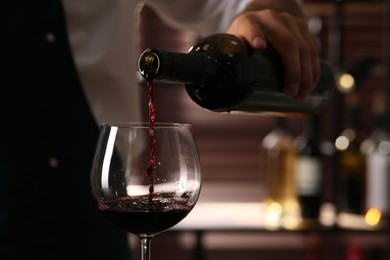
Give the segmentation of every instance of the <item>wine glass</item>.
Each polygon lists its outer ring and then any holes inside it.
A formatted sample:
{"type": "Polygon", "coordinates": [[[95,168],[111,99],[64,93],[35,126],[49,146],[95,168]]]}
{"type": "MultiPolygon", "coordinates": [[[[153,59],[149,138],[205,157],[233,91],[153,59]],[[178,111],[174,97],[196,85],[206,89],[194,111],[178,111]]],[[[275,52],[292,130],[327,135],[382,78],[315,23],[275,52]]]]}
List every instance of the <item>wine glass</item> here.
{"type": "Polygon", "coordinates": [[[150,246],[152,237],[157,234],[163,232],[172,227],[185,218],[195,205],[200,195],[201,183],[201,169],[198,151],[191,124],[171,123],[155,123],[152,128],[149,123],[126,123],[124,124],[106,124],[101,126],[100,132],[91,173],[91,188],[99,209],[104,214],[117,226],[131,233],[138,235],[141,243],[141,256],[143,260],[150,260],[151,254],[150,246]]]}

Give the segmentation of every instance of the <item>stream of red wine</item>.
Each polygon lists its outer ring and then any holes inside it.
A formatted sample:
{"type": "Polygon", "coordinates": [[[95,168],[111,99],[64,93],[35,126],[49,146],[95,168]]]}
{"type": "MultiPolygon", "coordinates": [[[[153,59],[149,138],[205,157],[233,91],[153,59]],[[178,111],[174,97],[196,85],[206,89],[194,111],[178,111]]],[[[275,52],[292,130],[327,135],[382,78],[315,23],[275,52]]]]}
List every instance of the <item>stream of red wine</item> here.
{"type": "Polygon", "coordinates": [[[149,202],[151,203],[153,199],[154,186],[153,183],[153,167],[156,162],[155,153],[155,148],[156,138],[154,134],[155,128],[155,119],[156,121],[155,107],[153,95],[153,80],[149,80],[147,84],[148,84],[148,95],[149,117],[149,139],[150,155],[149,162],[147,168],[147,174],[149,181],[149,202]]]}

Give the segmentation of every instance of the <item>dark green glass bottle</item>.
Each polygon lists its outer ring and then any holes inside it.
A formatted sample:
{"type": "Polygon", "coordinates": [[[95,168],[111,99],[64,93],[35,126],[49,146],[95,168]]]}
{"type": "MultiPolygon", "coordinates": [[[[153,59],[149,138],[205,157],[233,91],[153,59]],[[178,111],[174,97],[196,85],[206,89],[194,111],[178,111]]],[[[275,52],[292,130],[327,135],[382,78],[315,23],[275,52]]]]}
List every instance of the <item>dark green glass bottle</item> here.
{"type": "Polygon", "coordinates": [[[330,65],[326,61],[321,61],[321,76],[315,89],[308,98],[302,101],[284,94],[283,89],[284,81],[283,77],[284,73],[280,58],[276,51],[270,46],[263,51],[253,51],[241,40],[234,35],[226,34],[214,34],[202,39],[194,45],[188,53],[177,53],[156,49],[147,49],[139,57],[138,65],[140,74],[148,81],[161,80],[183,83],[191,99],[204,108],[217,112],[246,113],[252,113],[286,115],[306,114],[319,112],[328,102],[331,98],[335,84],[334,73],[330,65]]]}

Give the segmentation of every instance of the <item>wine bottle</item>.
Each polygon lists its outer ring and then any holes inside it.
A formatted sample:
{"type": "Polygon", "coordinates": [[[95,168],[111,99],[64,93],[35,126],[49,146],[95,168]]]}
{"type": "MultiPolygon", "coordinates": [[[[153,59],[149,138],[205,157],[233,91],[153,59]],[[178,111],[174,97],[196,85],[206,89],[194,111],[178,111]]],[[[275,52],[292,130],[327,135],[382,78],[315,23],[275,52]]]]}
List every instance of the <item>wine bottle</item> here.
{"type": "Polygon", "coordinates": [[[296,164],[297,152],[295,147],[293,138],[286,128],[284,118],[277,117],[275,126],[270,133],[266,135],[262,141],[261,154],[262,168],[264,176],[265,190],[265,201],[266,207],[264,219],[265,228],[272,229],[284,228],[287,229],[296,229],[300,223],[300,211],[297,199],[296,186],[296,164]]]}
{"type": "Polygon", "coordinates": [[[360,130],[360,125],[358,119],[359,115],[358,104],[347,105],[346,127],[342,132],[340,136],[336,138],[335,144],[337,151],[336,158],[337,168],[337,193],[338,223],[341,227],[352,228],[361,228],[361,226],[349,226],[351,225],[355,225],[351,219],[356,219],[364,216],[365,206],[365,172],[366,168],[365,163],[365,157],[360,149],[362,140],[362,136],[360,130]]]}
{"type": "Polygon", "coordinates": [[[318,118],[315,116],[305,118],[303,131],[302,134],[295,138],[295,143],[298,151],[296,175],[297,177],[297,193],[301,211],[301,216],[305,225],[308,227],[313,227],[318,225],[320,208],[322,201],[322,189],[323,173],[322,158],[319,145],[319,141],[317,136],[318,132],[318,118]]]}
{"type": "Polygon", "coordinates": [[[263,51],[253,51],[241,40],[234,35],[226,34],[214,34],[202,39],[193,46],[188,53],[169,52],[158,49],[147,49],[140,55],[138,63],[139,72],[147,81],[162,80],[184,83],[188,94],[195,103],[209,110],[217,112],[244,113],[254,113],[284,115],[314,113],[318,112],[325,106],[332,96],[335,85],[334,73],[330,65],[325,61],[321,61],[321,74],[317,86],[307,99],[301,100],[288,96],[283,91],[283,68],[281,60],[275,49],[270,45],[263,51]]]}
{"type": "MultiPolygon", "coordinates": [[[[376,229],[382,229],[387,227],[390,215],[390,136],[390,128],[389,117],[390,113],[384,109],[380,109],[379,111],[374,111],[375,127],[370,136],[362,144],[362,149],[366,157],[366,165],[367,169],[366,176],[366,191],[367,191],[365,220],[368,225],[376,229]]],[[[378,106],[381,102],[375,98],[374,102],[374,106],[378,106]]]]}

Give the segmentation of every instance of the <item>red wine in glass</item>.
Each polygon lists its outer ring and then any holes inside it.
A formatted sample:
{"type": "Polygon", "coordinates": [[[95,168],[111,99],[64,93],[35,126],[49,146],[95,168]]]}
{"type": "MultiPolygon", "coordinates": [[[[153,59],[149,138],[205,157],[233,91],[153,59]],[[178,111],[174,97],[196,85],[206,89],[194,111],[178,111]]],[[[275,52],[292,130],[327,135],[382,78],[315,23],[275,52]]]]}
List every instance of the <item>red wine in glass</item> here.
{"type": "Polygon", "coordinates": [[[107,201],[99,205],[99,209],[115,224],[119,227],[131,233],[138,234],[143,234],[154,235],[164,231],[172,227],[186,217],[193,207],[187,204],[188,199],[182,198],[168,198],[154,199],[152,203],[149,202],[149,198],[141,197],[127,197],[116,200],[107,201]]]}

